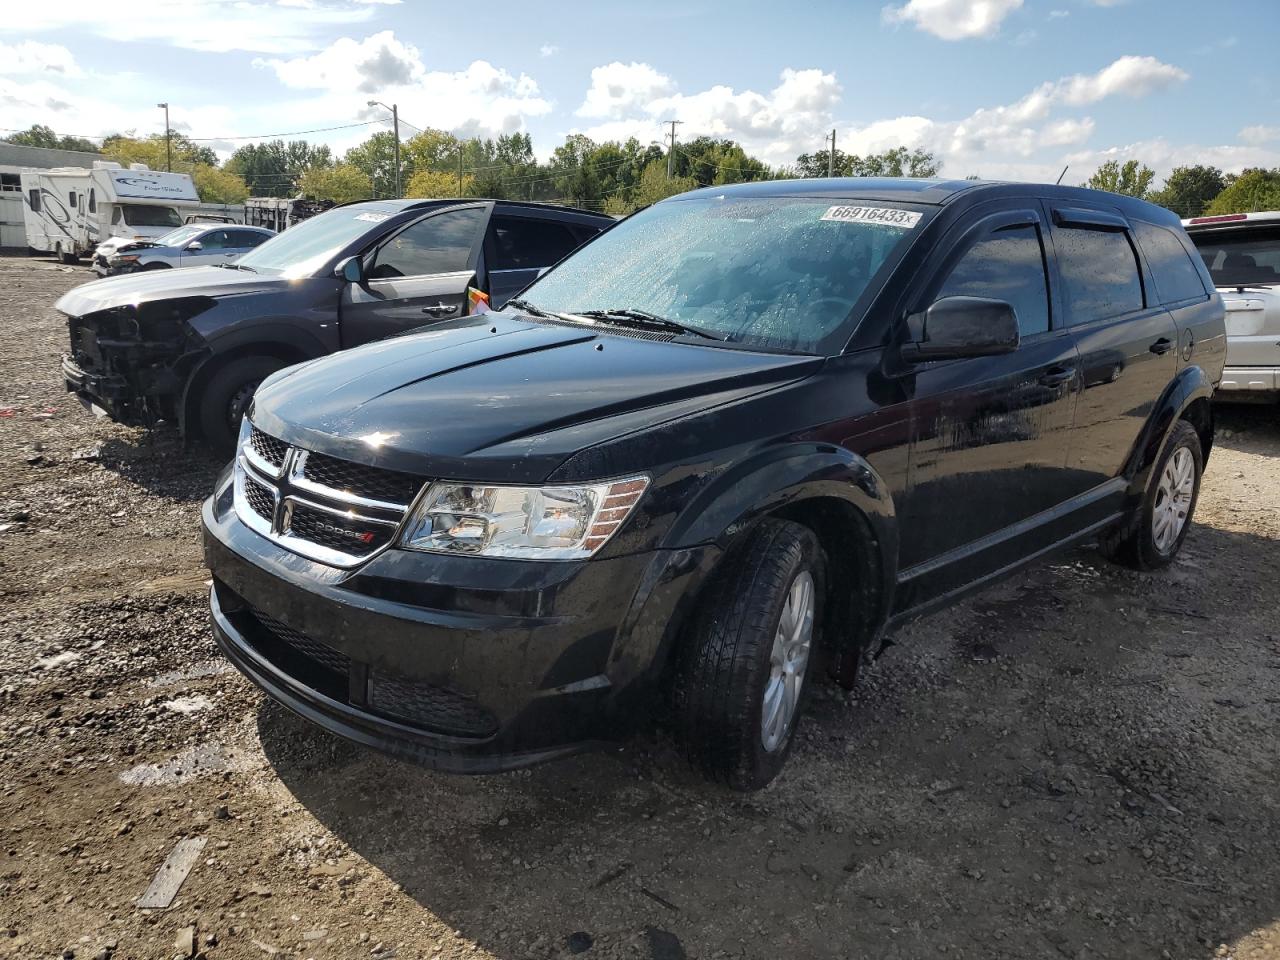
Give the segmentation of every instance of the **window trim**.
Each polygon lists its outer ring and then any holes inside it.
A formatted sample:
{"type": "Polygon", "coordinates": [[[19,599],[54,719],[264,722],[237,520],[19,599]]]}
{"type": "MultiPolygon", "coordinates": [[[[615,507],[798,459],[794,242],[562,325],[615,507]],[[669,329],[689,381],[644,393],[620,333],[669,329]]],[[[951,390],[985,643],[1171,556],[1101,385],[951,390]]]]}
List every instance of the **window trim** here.
{"type": "Polygon", "coordinates": [[[1128,245],[1136,266],[1143,305],[1126,311],[1073,324],[1069,322],[1073,311],[1068,296],[1068,285],[1061,272],[1060,255],[1054,243],[1053,274],[1062,292],[1062,309],[1065,323],[1062,329],[1074,331],[1136,318],[1142,314],[1165,309],[1160,303],[1152,304],[1154,285],[1147,263],[1127,220],[1110,211],[1080,207],[1060,207],[1046,202],[1052,222],[1051,235],[1055,238],[1060,231],[1069,230],[1102,233],[1119,233],[1128,245]],[[1060,213],[1064,215],[1060,224],[1060,213]]]}
{"type": "Polygon", "coordinates": [[[481,223],[474,238],[464,267],[460,270],[390,277],[368,277],[367,284],[390,283],[424,279],[476,270],[478,257],[486,235],[493,205],[491,201],[451,205],[427,211],[424,215],[412,220],[377,240],[361,257],[366,274],[375,266],[378,253],[405,231],[434,217],[442,214],[477,209],[482,211],[481,223]]]}

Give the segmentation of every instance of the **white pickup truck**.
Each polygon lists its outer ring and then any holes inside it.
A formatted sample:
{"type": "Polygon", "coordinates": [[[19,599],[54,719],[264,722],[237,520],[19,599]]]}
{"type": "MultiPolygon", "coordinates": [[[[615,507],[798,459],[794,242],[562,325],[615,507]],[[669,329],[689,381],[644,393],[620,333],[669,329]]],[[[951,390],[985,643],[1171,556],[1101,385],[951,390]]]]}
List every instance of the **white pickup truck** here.
{"type": "Polygon", "coordinates": [[[1219,396],[1228,400],[1255,400],[1273,402],[1280,398],[1280,211],[1196,217],[1182,222],[1200,254],[1225,304],[1228,351],[1219,396]]]}

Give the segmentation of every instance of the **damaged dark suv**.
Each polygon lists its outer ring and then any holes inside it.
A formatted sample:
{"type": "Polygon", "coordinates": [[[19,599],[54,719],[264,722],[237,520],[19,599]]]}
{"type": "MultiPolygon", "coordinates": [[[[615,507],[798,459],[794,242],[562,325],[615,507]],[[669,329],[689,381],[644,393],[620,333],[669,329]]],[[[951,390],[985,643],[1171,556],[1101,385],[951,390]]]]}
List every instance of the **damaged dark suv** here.
{"type": "Polygon", "coordinates": [[[82,285],[61,298],[56,307],[68,317],[72,352],[62,361],[66,388],[122,422],[150,425],[162,420],[175,423],[185,436],[199,438],[216,450],[230,454],[246,404],[262,378],[288,365],[468,313],[468,288],[479,290],[498,306],[549,266],[614,222],[613,218],[568,207],[507,201],[385,200],[349,204],[311,218],[256,247],[232,263],[173,271],[145,272],[82,285]]]}
{"type": "Polygon", "coordinates": [[[707,774],[743,790],[769,783],[786,759],[808,691],[823,672],[847,686],[887,630],[1054,549],[1092,538],[1114,559],[1145,570],[1169,564],[1186,537],[1214,431],[1210,398],[1224,368],[1224,306],[1175,216],[1143,201],[1069,187],[853,178],[715,187],[664,201],[623,222],[561,263],[501,310],[293,367],[264,380],[241,427],[239,451],[202,511],[214,630],[224,653],[271,696],[333,732],[446,770],[483,771],[521,766],[624,735],[661,714],[707,774]]]}

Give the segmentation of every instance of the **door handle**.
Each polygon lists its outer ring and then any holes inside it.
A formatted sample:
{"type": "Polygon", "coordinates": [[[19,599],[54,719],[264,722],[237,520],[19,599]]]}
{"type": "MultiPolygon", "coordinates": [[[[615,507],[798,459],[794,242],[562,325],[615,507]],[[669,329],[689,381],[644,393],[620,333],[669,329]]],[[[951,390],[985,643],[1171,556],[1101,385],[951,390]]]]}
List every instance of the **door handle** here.
{"type": "Polygon", "coordinates": [[[1038,381],[1041,385],[1048,386],[1055,386],[1072,380],[1075,376],[1075,367],[1052,367],[1039,377],[1038,381]]]}
{"type": "Polygon", "coordinates": [[[439,301],[436,305],[422,307],[422,312],[434,316],[444,316],[452,313],[456,311],[457,307],[439,301]]]}
{"type": "Polygon", "coordinates": [[[1149,348],[1150,352],[1157,355],[1163,355],[1169,351],[1173,346],[1173,342],[1166,337],[1161,337],[1151,344],[1149,348]]]}

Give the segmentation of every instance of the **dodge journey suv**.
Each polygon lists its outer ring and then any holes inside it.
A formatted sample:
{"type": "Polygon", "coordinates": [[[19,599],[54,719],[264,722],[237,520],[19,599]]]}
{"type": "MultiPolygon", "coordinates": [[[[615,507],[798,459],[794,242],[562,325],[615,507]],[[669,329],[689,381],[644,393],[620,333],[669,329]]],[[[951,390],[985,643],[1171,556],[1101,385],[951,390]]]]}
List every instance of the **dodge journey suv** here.
{"type": "Polygon", "coordinates": [[[737,789],[760,788],[781,770],[813,684],[824,673],[847,686],[887,630],[1056,548],[1093,538],[1116,560],[1146,570],[1169,564],[1187,535],[1213,433],[1210,399],[1224,366],[1224,309],[1203,264],[1174,215],[1141,201],[1076,188],[920,180],[834,179],[713,187],[660,202],[604,233],[537,280],[503,309],[284,369],[264,380],[240,429],[238,453],[202,510],[213,626],[224,653],[271,696],[330,731],[446,770],[482,771],[517,767],[617,737],[662,712],[699,767],[737,789]]]}

